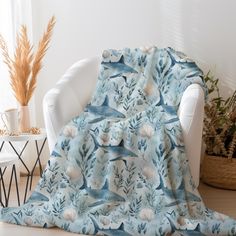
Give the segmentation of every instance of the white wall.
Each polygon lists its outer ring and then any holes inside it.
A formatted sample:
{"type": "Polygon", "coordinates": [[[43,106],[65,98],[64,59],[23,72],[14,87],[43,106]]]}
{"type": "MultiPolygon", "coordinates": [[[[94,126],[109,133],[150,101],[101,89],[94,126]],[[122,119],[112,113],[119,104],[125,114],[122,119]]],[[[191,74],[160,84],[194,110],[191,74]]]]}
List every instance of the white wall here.
{"type": "Polygon", "coordinates": [[[38,113],[37,121],[38,125],[43,126],[42,110],[42,100],[44,95],[58,80],[69,66],[76,61],[80,59],[98,54],[100,55],[103,49],[109,48],[137,47],[141,45],[156,45],[160,47],[170,46],[176,49],[184,52],[198,62],[204,71],[211,70],[214,74],[220,78],[222,90],[224,96],[236,89],[236,63],[235,59],[236,51],[236,16],[235,12],[236,8],[236,0],[207,0],[203,1],[197,0],[118,0],[99,0],[95,1],[91,0],[32,0],[33,6],[34,34],[34,41],[37,42],[46,26],[49,19],[52,15],[56,16],[57,22],[49,50],[44,59],[44,66],[38,79],[38,84],[36,93],[37,115],[38,113]]]}

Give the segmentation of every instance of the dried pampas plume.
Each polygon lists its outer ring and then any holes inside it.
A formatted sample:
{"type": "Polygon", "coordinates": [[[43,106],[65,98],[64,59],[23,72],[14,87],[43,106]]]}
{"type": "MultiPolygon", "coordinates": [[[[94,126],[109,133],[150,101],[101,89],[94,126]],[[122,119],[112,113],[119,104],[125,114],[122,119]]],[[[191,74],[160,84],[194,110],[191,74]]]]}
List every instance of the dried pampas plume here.
{"type": "Polygon", "coordinates": [[[56,22],[54,15],[50,20],[48,24],[47,28],[43,36],[39,42],[38,47],[36,53],[33,52],[33,47],[30,42],[28,38],[27,29],[25,25],[21,25],[20,33],[17,35],[15,52],[14,53],[14,57],[11,58],[9,54],[8,49],[6,42],[0,34],[0,47],[2,51],[3,58],[4,63],[7,65],[10,77],[10,83],[14,93],[14,95],[17,100],[22,106],[26,106],[31,98],[36,87],[37,77],[39,72],[42,67],[42,60],[48,48],[54,26],[56,22]]]}

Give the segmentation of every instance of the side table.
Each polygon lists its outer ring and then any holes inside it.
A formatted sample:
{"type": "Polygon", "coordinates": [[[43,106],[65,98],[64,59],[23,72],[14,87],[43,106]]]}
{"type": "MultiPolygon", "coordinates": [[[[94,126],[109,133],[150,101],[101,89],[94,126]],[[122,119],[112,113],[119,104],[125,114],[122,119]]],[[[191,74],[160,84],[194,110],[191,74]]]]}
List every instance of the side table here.
{"type": "Polygon", "coordinates": [[[41,129],[41,133],[39,134],[29,134],[27,133],[21,134],[17,136],[12,136],[6,135],[0,136],[0,141],[1,143],[0,148],[0,152],[1,152],[3,148],[5,143],[8,142],[14,152],[17,156],[20,161],[23,165],[27,173],[27,178],[26,183],[24,196],[24,200],[23,202],[25,203],[28,191],[28,189],[31,190],[33,176],[35,169],[38,163],[40,170],[40,176],[42,173],[42,166],[40,158],[41,154],[46,142],[47,138],[45,129],[41,129]],[[35,142],[36,152],[36,158],[32,170],[29,169],[29,168],[24,161],[22,156],[24,151],[28,145],[30,141],[34,141],[35,142]],[[15,146],[14,147],[15,142],[22,142],[24,143],[23,148],[19,151],[18,152],[15,146]],[[38,142],[39,141],[42,140],[42,142],[41,147],[38,142]]]}

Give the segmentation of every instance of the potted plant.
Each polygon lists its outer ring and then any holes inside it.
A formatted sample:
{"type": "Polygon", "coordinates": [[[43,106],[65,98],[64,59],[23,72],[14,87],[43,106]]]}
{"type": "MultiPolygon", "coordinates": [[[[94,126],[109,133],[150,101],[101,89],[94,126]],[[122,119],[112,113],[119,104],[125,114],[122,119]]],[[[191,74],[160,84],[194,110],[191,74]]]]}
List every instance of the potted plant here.
{"type": "Polygon", "coordinates": [[[55,23],[55,17],[53,16],[49,21],[47,28],[39,42],[36,52],[33,51],[33,46],[30,42],[28,38],[27,29],[25,25],[22,25],[16,39],[16,45],[13,56],[10,56],[8,49],[7,44],[0,33],[0,48],[2,52],[4,62],[7,66],[9,72],[10,82],[14,95],[20,106],[20,132],[27,132],[31,129],[29,115],[28,104],[35,90],[36,86],[37,78],[38,74],[42,67],[42,60],[45,55],[48,48],[52,33],[55,23]]]}
{"type": "Polygon", "coordinates": [[[213,186],[227,189],[231,189],[236,190],[236,90],[231,96],[224,100],[220,95],[218,84],[218,79],[216,79],[208,72],[204,77],[208,90],[209,94],[215,93],[215,96],[206,103],[205,108],[205,112],[203,134],[203,138],[205,145],[205,155],[202,167],[202,178],[203,182],[213,186]]]}

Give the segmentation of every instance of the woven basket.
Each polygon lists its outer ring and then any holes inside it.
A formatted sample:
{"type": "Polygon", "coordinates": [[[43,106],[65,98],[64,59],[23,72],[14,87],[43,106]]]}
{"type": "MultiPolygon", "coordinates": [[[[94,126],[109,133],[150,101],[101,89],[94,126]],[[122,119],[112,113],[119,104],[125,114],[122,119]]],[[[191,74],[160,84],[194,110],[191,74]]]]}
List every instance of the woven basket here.
{"type": "Polygon", "coordinates": [[[205,155],[202,166],[201,175],[202,173],[202,181],[207,184],[212,186],[221,188],[225,189],[236,190],[236,158],[228,158],[224,157],[214,156],[205,155]]]}

